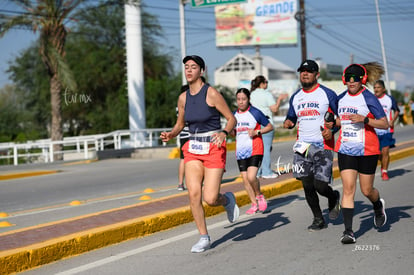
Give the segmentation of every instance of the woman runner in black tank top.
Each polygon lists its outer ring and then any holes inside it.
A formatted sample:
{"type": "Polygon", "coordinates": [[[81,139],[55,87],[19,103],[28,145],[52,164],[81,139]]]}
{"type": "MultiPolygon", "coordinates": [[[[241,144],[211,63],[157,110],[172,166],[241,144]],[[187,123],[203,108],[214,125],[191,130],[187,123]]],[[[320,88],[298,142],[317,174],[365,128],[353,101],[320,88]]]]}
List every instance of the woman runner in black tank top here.
{"type": "Polygon", "coordinates": [[[221,94],[214,88],[204,84],[201,77],[205,69],[205,62],[200,56],[192,55],[184,58],[185,71],[186,79],[189,85],[189,90],[180,94],[178,101],[178,115],[176,124],[170,132],[162,132],[160,137],[165,142],[177,136],[187,123],[190,131],[190,139],[183,147],[185,167],[185,175],[190,201],[190,205],[197,228],[200,234],[200,240],[191,248],[191,252],[196,253],[202,252],[210,248],[210,238],[207,230],[202,200],[211,206],[225,206],[229,222],[235,222],[239,215],[239,209],[236,203],[235,196],[230,192],[220,194],[220,187],[225,167],[226,157],[226,135],[234,128],[236,120],[221,94]],[[226,118],[227,123],[222,131],[220,124],[220,114],[226,118]]]}

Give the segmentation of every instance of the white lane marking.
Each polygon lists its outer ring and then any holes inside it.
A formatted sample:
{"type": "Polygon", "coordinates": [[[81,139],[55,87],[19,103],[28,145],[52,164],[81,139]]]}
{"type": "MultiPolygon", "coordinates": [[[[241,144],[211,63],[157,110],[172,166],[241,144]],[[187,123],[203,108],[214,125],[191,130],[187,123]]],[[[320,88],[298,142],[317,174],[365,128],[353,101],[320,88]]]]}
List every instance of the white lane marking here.
{"type": "MultiPolygon", "coordinates": [[[[135,249],[128,251],[115,255],[84,265],[71,269],[55,274],[58,275],[72,275],[102,266],[107,264],[113,262],[132,256],[145,252],[149,250],[161,247],[184,239],[199,234],[198,230],[194,230],[154,243],[135,249]]],[[[230,223],[226,220],[208,226],[209,230],[228,225],[230,223]]],[[[297,199],[293,199],[286,202],[282,202],[270,208],[275,208],[280,207],[288,203],[298,201],[297,199]]],[[[239,216],[239,221],[253,217],[250,215],[244,214],[239,216]]]]}
{"type": "MultiPolygon", "coordinates": [[[[115,255],[81,266],[62,272],[55,274],[58,275],[68,275],[75,274],[92,269],[97,267],[129,257],[141,253],[163,246],[167,245],[180,240],[199,234],[197,230],[194,230],[189,232],[167,239],[151,244],[135,249],[128,251],[115,255]]],[[[229,221],[221,221],[208,227],[212,229],[226,225],[229,221]]]]}
{"type": "MultiPolygon", "coordinates": [[[[75,274],[92,269],[132,256],[157,248],[173,243],[198,234],[198,230],[193,230],[173,237],[135,249],[128,251],[115,255],[84,265],[71,269],[55,274],[57,275],[70,275],[75,274]]],[[[209,225],[209,229],[213,229],[227,225],[228,225],[228,220],[209,225]]],[[[414,162],[410,162],[393,168],[398,169],[414,165],[414,162]]],[[[245,215],[240,215],[239,220],[242,220],[253,217],[251,215],[243,214],[245,215]]],[[[288,204],[288,202],[282,202],[272,207],[272,209],[288,204]]],[[[289,201],[289,203],[295,203],[301,200],[295,199],[289,201]]],[[[338,189],[342,188],[342,184],[341,186],[335,186],[334,189],[338,189]]]]}

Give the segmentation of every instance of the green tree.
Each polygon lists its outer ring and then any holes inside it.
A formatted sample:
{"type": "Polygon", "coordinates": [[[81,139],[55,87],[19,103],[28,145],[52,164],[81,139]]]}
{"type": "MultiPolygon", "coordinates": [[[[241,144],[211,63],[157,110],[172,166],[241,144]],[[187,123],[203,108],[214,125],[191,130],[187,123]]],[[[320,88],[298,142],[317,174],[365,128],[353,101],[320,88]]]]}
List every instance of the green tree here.
{"type": "Polygon", "coordinates": [[[404,102],[404,97],[403,93],[397,90],[391,90],[391,95],[393,96],[397,103],[400,102],[404,102]]]}
{"type": "Polygon", "coordinates": [[[119,3],[99,5],[82,10],[77,14],[78,23],[72,27],[73,31],[68,35],[67,48],[67,59],[77,80],[78,88],[76,92],[68,90],[64,91],[63,106],[65,124],[69,126],[67,134],[72,135],[100,133],[128,127],[128,106],[127,93],[125,85],[126,80],[124,38],[123,6],[119,3]],[[121,111],[125,118],[119,116],[121,111]]]}
{"type": "MultiPolygon", "coordinates": [[[[76,7],[84,1],[80,0],[39,0],[35,1],[25,0],[8,0],[20,6],[25,12],[15,16],[6,19],[0,32],[0,38],[13,27],[20,26],[29,27],[35,32],[39,32],[39,47],[40,55],[45,66],[49,77],[51,101],[51,127],[50,136],[52,141],[58,141],[63,139],[61,104],[61,92],[64,85],[72,90],[76,90],[76,85],[72,75],[64,59],[65,53],[65,46],[67,31],[65,24],[76,7]]],[[[60,144],[53,147],[57,151],[61,149],[60,144]]],[[[63,155],[57,154],[56,159],[62,159],[63,155]]]]}
{"type": "Polygon", "coordinates": [[[19,123],[21,114],[20,112],[21,110],[18,105],[18,95],[14,91],[12,86],[7,85],[0,90],[0,142],[7,142],[16,138],[18,134],[21,130],[21,124],[19,123]]]}
{"type": "MultiPolygon", "coordinates": [[[[26,50],[10,64],[8,71],[10,78],[14,84],[12,88],[14,93],[19,95],[17,99],[19,104],[26,113],[24,120],[25,127],[20,130],[25,131],[19,136],[21,137],[27,136],[27,132],[36,133],[35,138],[48,138],[48,131],[47,131],[50,119],[50,97],[48,76],[46,71],[44,69],[44,65],[39,55],[39,50],[37,45],[33,45],[26,50]]],[[[9,140],[13,141],[14,139],[9,140]]]]}
{"type": "MultiPolygon", "coordinates": [[[[124,19],[124,7],[122,2],[112,2],[80,11],[77,17],[79,22],[73,28],[73,32],[69,33],[67,45],[67,58],[77,80],[78,88],[78,94],[86,94],[92,100],[88,104],[76,103],[68,104],[64,103],[64,114],[68,122],[74,122],[78,127],[78,132],[73,132],[74,135],[87,133],[89,134],[106,132],[129,127],[128,114],[128,102],[126,82],[126,77],[124,19]]],[[[174,72],[171,57],[163,53],[162,46],[159,41],[163,36],[161,28],[156,17],[146,12],[144,7],[141,18],[143,27],[142,31],[143,39],[145,94],[146,101],[147,127],[165,127],[165,113],[154,112],[160,105],[156,98],[161,98],[172,91],[179,91],[180,83],[175,80],[176,76],[174,72]]],[[[173,108],[173,118],[175,118],[176,97],[174,101],[166,100],[167,107],[173,108]]]]}
{"type": "Polygon", "coordinates": [[[181,74],[177,74],[175,78],[165,77],[158,79],[149,78],[146,82],[146,95],[145,99],[146,103],[146,108],[147,128],[157,128],[172,127],[176,121],[176,108],[180,92],[181,82],[181,74]]]}
{"type": "Polygon", "coordinates": [[[223,86],[219,85],[215,87],[223,96],[227,104],[232,111],[236,109],[237,109],[236,94],[235,96],[236,91],[233,90],[226,86],[223,86]]]}
{"type": "MultiPolygon", "coordinates": [[[[68,88],[62,89],[62,121],[64,134],[69,136],[101,133],[128,128],[128,101],[126,83],[126,68],[125,57],[124,8],[122,1],[108,2],[80,10],[75,15],[77,21],[72,25],[65,44],[66,53],[65,57],[76,81],[78,90],[74,91],[68,88]]],[[[156,18],[143,10],[142,18],[143,22],[144,62],[147,127],[171,127],[176,120],[175,109],[181,84],[169,56],[163,53],[161,41],[163,34],[156,18]],[[159,111],[161,103],[163,111],[159,111]]],[[[48,121],[51,115],[46,111],[50,105],[50,95],[47,91],[49,86],[48,76],[43,63],[38,54],[39,50],[39,44],[34,44],[12,62],[9,68],[10,75],[18,90],[25,91],[27,97],[24,102],[26,109],[30,110],[32,116],[33,124],[43,129],[38,131],[40,135],[44,134],[48,126],[44,121],[48,121]]]]}

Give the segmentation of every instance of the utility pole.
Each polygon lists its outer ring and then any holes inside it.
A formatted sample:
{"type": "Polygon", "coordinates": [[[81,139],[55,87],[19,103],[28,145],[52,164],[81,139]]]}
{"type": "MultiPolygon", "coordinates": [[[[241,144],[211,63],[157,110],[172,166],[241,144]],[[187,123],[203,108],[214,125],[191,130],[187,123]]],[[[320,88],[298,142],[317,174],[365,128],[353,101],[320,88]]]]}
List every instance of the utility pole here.
{"type": "MultiPolygon", "coordinates": [[[[186,1],[187,0],[178,0],[179,2],[179,6],[180,24],[180,28],[181,48],[181,60],[183,60],[186,55],[186,46],[185,27],[185,21],[184,8],[186,1]]],[[[185,72],[182,68],[182,84],[184,85],[187,83],[185,75],[185,72]]]]}
{"type": "Polygon", "coordinates": [[[380,16],[378,2],[378,0],[375,0],[377,17],[379,32],[381,45],[383,61],[384,65],[385,75],[387,85],[386,86],[387,94],[391,96],[389,79],[388,75],[387,62],[386,57],[384,44],[382,30],[380,16]]]}
{"type": "Polygon", "coordinates": [[[305,5],[304,0],[300,0],[300,6],[299,17],[300,27],[301,41],[301,45],[302,61],[306,60],[307,58],[307,48],[306,37],[305,18],[305,5]]]}
{"type": "Polygon", "coordinates": [[[129,116],[130,142],[131,147],[137,147],[144,144],[145,139],[144,134],[141,130],[146,129],[145,99],[144,86],[144,75],[143,58],[142,41],[141,18],[141,1],[129,0],[126,1],[124,6],[125,14],[125,25],[126,47],[127,78],[128,94],[129,116]]]}

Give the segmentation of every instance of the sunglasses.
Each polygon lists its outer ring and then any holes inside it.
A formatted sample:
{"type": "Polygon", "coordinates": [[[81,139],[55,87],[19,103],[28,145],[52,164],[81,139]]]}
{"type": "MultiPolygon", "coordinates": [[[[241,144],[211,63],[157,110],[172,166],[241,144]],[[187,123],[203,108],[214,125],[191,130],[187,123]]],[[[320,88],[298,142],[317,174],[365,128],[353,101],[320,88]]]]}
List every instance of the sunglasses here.
{"type": "Polygon", "coordinates": [[[268,84],[268,81],[266,80],[263,82],[266,84],[268,84]]]}
{"type": "Polygon", "coordinates": [[[301,74],[303,72],[314,73],[314,71],[307,69],[301,69],[300,72],[301,74]]]}
{"type": "Polygon", "coordinates": [[[358,76],[354,74],[346,74],[345,77],[345,82],[351,82],[351,80],[354,82],[360,82],[362,77],[360,76],[358,76]]]}

